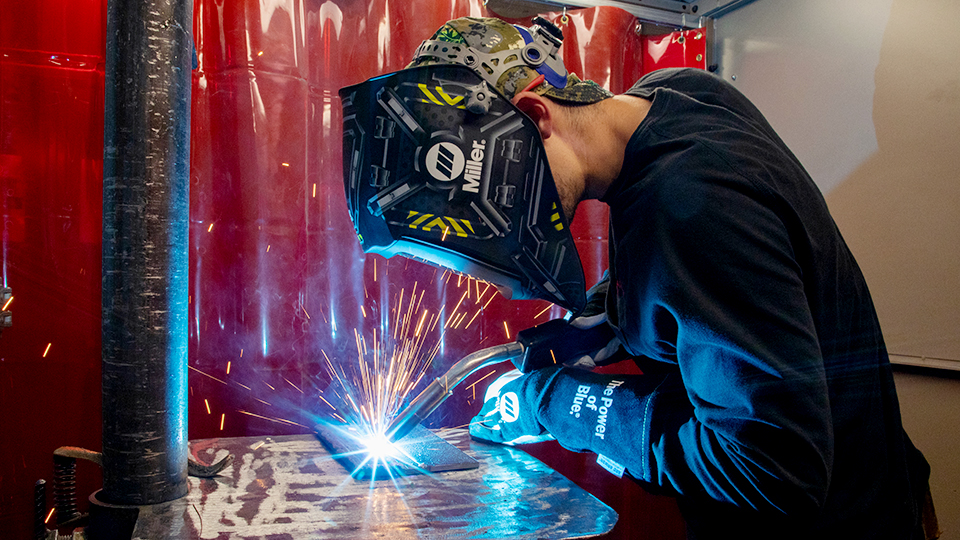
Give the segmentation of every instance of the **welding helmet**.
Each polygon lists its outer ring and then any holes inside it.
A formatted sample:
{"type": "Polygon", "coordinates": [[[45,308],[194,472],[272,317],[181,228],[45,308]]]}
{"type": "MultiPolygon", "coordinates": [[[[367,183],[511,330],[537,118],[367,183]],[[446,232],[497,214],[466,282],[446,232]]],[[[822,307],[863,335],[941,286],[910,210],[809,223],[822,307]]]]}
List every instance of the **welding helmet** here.
{"type": "Polygon", "coordinates": [[[507,99],[546,73],[538,91],[549,95],[566,89],[573,100],[584,95],[583,103],[610,96],[602,88],[567,74],[556,53],[561,37],[535,27],[532,31],[494,19],[460,19],[450,22],[420,46],[409,68],[339,90],[343,108],[344,183],[349,212],[364,252],[386,256],[401,255],[423,260],[493,283],[512,298],[542,298],[578,314],[585,304],[584,274],[535,123],[507,99]]]}

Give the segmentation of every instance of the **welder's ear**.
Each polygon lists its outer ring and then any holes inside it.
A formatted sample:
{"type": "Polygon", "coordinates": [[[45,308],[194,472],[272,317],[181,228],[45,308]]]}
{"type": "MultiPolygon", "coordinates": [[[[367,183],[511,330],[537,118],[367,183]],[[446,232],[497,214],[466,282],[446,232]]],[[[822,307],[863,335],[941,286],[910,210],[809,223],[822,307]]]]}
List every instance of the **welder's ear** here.
{"type": "Polygon", "coordinates": [[[543,139],[549,138],[553,132],[553,117],[549,106],[548,99],[533,92],[521,92],[512,99],[513,104],[533,120],[537,125],[543,139]]]}

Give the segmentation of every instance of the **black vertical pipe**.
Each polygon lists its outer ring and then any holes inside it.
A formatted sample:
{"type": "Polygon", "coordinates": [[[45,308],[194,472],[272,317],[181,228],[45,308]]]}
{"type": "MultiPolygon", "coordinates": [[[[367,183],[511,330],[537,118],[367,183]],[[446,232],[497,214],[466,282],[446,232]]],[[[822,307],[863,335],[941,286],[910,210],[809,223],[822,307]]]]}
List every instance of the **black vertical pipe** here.
{"type": "Polygon", "coordinates": [[[102,382],[104,487],[98,498],[107,503],[123,505],[151,505],[179,498],[187,493],[187,361],[189,149],[192,37],[192,0],[108,0],[105,89],[102,329],[103,344],[102,382]]]}

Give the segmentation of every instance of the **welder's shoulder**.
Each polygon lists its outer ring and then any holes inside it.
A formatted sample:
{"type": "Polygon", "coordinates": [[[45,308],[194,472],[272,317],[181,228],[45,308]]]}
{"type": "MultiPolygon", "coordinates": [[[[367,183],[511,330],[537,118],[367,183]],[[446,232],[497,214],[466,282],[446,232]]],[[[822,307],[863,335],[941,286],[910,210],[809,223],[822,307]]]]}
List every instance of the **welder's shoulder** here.
{"type": "Polygon", "coordinates": [[[746,122],[762,128],[765,131],[769,131],[766,121],[761,113],[753,103],[734,86],[720,77],[701,69],[691,68],[666,68],[649,73],[636,82],[636,84],[625,93],[653,100],[658,90],[663,90],[683,96],[690,106],[707,106],[713,110],[711,114],[718,114],[717,108],[723,109],[735,115],[741,123],[746,122]]]}
{"type": "Polygon", "coordinates": [[[656,89],[663,88],[686,94],[709,91],[725,91],[730,86],[720,78],[704,70],[693,68],[664,68],[649,73],[640,78],[627,92],[629,94],[649,98],[656,89]]]}

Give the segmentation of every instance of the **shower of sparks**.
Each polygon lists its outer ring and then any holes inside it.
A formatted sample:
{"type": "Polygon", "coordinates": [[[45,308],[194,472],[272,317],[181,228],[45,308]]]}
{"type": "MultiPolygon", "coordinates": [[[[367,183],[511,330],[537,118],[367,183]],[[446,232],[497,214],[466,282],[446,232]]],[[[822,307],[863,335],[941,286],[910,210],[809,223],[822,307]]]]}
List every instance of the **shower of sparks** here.
{"type": "Polygon", "coordinates": [[[333,362],[324,351],[325,368],[332,377],[331,386],[326,393],[335,395],[340,407],[335,407],[322,395],[317,397],[365,436],[377,436],[384,432],[404,401],[422,380],[442,344],[435,333],[442,321],[439,312],[422,307],[424,292],[416,282],[411,292],[402,287],[397,296],[396,308],[390,312],[391,332],[374,332],[370,339],[354,330],[356,362],[333,362]]]}

